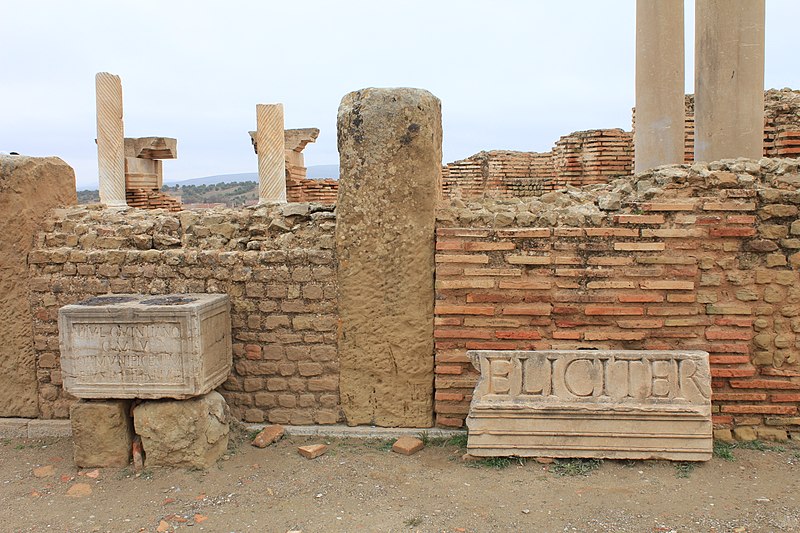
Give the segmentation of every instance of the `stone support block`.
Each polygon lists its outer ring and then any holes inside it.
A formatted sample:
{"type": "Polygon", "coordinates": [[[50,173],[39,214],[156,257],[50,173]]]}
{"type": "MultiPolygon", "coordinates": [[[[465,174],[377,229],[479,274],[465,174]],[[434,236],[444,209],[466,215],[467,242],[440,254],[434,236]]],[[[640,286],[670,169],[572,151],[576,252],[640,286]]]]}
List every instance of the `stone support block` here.
{"type": "Polygon", "coordinates": [[[70,412],[74,445],[74,461],[79,468],[101,467],[124,467],[130,463],[133,438],[133,427],[130,411],[131,402],[127,400],[82,400],[71,405],[70,412]]]}
{"type": "Polygon", "coordinates": [[[152,466],[172,466],[208,469],[225,453],[228,443],[230,413],[224,398],[218,393],[213,391],[202,396],[186,400],[162,400],[146,401],[135,407],[133,415],[136,434],[141,436],[146,464],[152,466]]]}

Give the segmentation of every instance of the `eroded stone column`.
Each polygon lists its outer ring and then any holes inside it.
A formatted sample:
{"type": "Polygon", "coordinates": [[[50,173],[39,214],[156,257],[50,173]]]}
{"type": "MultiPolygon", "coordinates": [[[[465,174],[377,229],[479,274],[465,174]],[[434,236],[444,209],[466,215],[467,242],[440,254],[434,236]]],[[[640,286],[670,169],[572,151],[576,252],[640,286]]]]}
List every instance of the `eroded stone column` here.
{"type": "Polygon", "coordinates": [[[122,95],[122,89],[120,77],[106,72],[96,73],[96,105],[99,188],[100,202],[110,207],[126,207],[124,138],[122,95]]]}
{"type": "Polygon", "coordinates": [[[684,62],[684,0],[636,0],[636,103],[634,144],[635,148],[635,172],[641,172],[664,164],[680,164],[684,162],[684,62]]]}
{"type": "Polygon", "coordinates": [[[727,158],[745,157],[759,160],[763,155],[764,107],[765,0],[696,0],[695,93],[695,161],[711,161],[727,158]]]}
{"type": "Polygon", "coordinates": [[[257,104],[257,130],[256,135],[259,175],[259,203],[270,202],[286,202],[286,188],[284,134],[284,113],[282,104],[257,104]]]}
{"type": "Polygon", "coordinates": [[[350,93],[343,98],[338,113],[338,146],[340,154],[340,177],[337,210],[336,248],[337,252],[340,325],[338,342],[341,403],[348,425],[374,424],[382,426],[429,427],[432,423],[433,363],[434,249],[434,216],[442,154],[441,102],[427,91],[407,88],[389,89],[370,88],[350,93]]]}

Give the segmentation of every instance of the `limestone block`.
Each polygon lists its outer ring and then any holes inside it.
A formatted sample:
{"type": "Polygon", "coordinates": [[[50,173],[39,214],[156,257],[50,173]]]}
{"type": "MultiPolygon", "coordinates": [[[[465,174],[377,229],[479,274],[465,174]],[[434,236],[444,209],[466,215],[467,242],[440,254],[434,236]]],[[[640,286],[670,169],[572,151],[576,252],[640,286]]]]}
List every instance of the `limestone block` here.
{"type": "Polygon", "coordinates": [[[99,467],[119,467],[126,466],[130,463],[133,437],[133,427],[130,411],[131,402],[127,400],[110,400],[106,401],[88,400],[80,400],[70,406],[70,416],[74,445],[74,462],[80,468],[99,467]]]}
{"type": "Polygon", "coordinates": [[[35,417],[39,415],[37,393],[36,360],[33,343],[32,318],[29,301],[28,266],[27,260],[33,246],[35,235],[40,231],[46,212],[54,207],[77,204],[74,170],[59,158],[51,157],[46,158],[0,155],[0,218],[3,224],[0,237],[0,336],[0,417],[35,417]]]}
{"type": "Polygon", "coordinates": [[[336,235],[340,324],[338,343],[340,362],[340,396],[347,423],[392,426],[426,427],[432,425],[434,263],[433,235],[441,167],[441,105],[439,100],[427,91],[416,89],[370,89],[350,93],[343,98],[338,113],[338,142],[341,174],[338,197],[336,235]]]}
{"type": "Polygon", "coordinates": [[[152,466],[171,466],[190,467],[206,469],[210,467],[225,453],[228,443],[230,412],[225,400],[219,393],[213,391],[200,397],[179,401],[173,400],[145,401],[134,408],[133,418],[136,433],[141,436],[146,464],[152,466]]]}
{"type": "Polygon", "coordinates": [[[511,456],[578,457],[620,459],[661,459],[687,461],[705,461],[711,458],[713,441],[712,437],[710,372],[707,352],[683,351],[645,351],[605,350],[591,351],[473,351],[467,352],[482,376],[476,386],[467,421],[469,430],[467,452],[476,456],[511,456]]]}
{"type": "Polygon", "coordinates": [[[95,297],[80,303],[62,307],[59,311],[59,329],[63,385],[66,391],[79,398],[138,398],[145,399],[168,398],[189,398],[209,392],[226,380],[232,364],[230,307],[228,295],[219,294],[189,294],[154,296],[124,294],[95,297]]]}

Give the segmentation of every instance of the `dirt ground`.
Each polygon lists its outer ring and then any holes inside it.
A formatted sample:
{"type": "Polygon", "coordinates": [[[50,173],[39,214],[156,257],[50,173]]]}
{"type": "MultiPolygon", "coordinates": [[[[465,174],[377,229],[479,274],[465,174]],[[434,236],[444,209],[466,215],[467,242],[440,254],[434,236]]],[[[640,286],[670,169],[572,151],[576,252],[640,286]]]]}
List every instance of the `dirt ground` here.
{"type": "Polygon", "coordinates": [[[134,532],[138,531],[275,532],[403,531],[446,532],[528,531],[533,532],[693,532],[697,531],[736,532],[800,531],[800,445],[751,443],[749,447],[719,448],[712,462],[695,465],[650,461],[561,462],[547,465],[530,460],[463,463],[461,441],[431,442],[413,457],[390,452],[391,441],[289,437],[265,449],[253,448],[241,433],[224,460],[207,472],[148,467],[137,477],[130,468],[76,469],[72,460],[71,439],[0,439],[0,531],[134,532]],[[296,446],[324,442],[331,444],[328,453],[311,461],[298,455],[296,446]]]}

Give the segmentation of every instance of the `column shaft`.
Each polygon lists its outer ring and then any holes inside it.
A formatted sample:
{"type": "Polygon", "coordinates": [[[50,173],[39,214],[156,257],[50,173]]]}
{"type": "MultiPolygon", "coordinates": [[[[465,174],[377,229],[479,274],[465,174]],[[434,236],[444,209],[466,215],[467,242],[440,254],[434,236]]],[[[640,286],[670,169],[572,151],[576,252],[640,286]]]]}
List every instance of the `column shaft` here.
{"type": "Polygon", "coordinates": [[[126,207],[126,194],[122,90],[120,77],[106,72],[96,74],[96,108],[99,185],[100,201],[110,207],[126,207]]]}
{"type": "Polygon", "coordinates": [[[695,161],[707,161],[743,157],[758,159],[763,156],[764,113],[765,0],[696,0],[695,117],[695,161]]]}
{"type": "Polygon", "coordinates": [[[259,182],[259,203],[268,202],[286,202],[285,140],[284,135],[284,113],[282,104],[257,104],[257,130],[256,137],[258,156],[259,182]]]}
{"type": "Polygon", "coordinates": [[[665,164],[679,164],[684,162],[684,122],[685,118],[684,97],[684,0],[636,0],[636,100],[634,145],[635,149],[635,171],[639,172],[665,164]]]}

